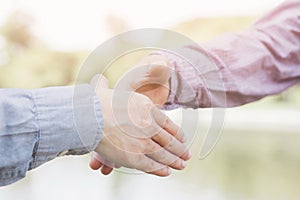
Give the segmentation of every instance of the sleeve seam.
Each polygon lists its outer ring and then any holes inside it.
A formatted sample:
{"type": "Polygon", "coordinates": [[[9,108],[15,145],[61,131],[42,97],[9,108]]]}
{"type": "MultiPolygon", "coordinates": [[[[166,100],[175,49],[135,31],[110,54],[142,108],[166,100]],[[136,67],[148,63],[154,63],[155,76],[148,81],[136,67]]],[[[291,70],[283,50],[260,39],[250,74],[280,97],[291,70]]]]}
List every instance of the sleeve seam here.
{"type": "Polygon", "coordinates": [[[98,144],[100,143],[101,139],[101,134],[103,127],[104,129],[103,116],[101,110],[100,103],[101,105],[101,103],[98,98],[96,94],[94,94],[94,104],[95,102],[94,107],[95,105],[94,110],[94,111],[96,119],[97,125],[97,134],[95,136],[94,142],[92,146],[93,151],[94,150],[96,149],[98,144]],[[99,118],[100,119],[103,119],[101,120],[100,121],[99,123],[99,118]],[[97,104],[98,102],[99,106],[97,104]]]}
{"type": "Polygon", "coordinates": [[[33,169],[35,167],[37,158],[37,154],[39,147],[40,142],[41,130],[40,120],[39,113],[36,102],[36,99],[33,93],[31,91],[30,94],[31,95],[34,108],[34,117],[36,121],[38,126],[37,137],[37,142],[35,143],[32,155],[32,160],[29,165],[29,170],[33,169]]]}

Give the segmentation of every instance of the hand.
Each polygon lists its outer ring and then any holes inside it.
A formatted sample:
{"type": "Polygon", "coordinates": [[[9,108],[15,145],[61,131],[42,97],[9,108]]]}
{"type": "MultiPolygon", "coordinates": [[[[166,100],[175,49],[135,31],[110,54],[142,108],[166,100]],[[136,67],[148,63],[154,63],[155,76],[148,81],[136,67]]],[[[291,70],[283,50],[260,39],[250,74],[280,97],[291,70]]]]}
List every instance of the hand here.
{"type": "MultiPolygon", "coordinates": [[[[131,91],[135,91],[139,93],[143,94],[149,97],[152,101],[152,102],[160,107],[166,103],[169,93],[169,81],[171,70],[170,65],[166,57],[161,55],[149,55],[143,59],[137,64],[135,68],[121,78],[121,81],[117,84],[117,88],[131,91]],[[135,77],[140,77],[138,79],[135,77]]],[[[92,158],[90,163],[90,167],[94,170],[101,169],[101,172],[105,175],[110,174],[114,167],[118,167],[104,159],[96,153],[92,153],[92,158]]],[[[106,78],[102,76],[99,83],[101,87],[108,87],[106,78]]],[[[92,81],[94,85],[97,80],[97,78],[92,81]]]]}
{"type": "Polygon", "coordinates": [[[149,55],[143,59],[130,71],[123,76],[117,84],[116,88],[131,91],[135,91],[148,97],[152,100],[153,103],[160,107],[162,107],[166,102],[170,92],[170,88],[169,81],[171,73],[171,66],[168,60],[165,56],[161,55],[149,55]]]}
{"type": "MultiPolygon", "coordinates": [[[[165,104],[169,95],[169,80],[171,72],[171,68],[169,63],[166,57],[162,55],[149,55],[140,61],[130,72],[126,74],[122,77],[117,85],[117,88],[130,91],[135,91],[139,93],[143,94],[147,96],[151,99],[153,103],[161,107],[165,104]],[[139,77],[138,79],[135,77],[139,77]]],[[[90,163],[90,167],[95,170],[101,169],[101,172],[105,175],[110,174],[114,166],[113,164],[104,159],[96,153],[92,153],[92,158],[90,163]]],[[[100,84],[104,84],[102,87],[109,87],[105,83],[108,81],[100,81],[100,84]]]]}
{"type": "Polygon", "coordinates": [[[103,114],[104,123],[103,138],[95,151],[103,158],[108,161],[117,165],[140,170],[144,172],[161,176],[167,176],[170,172],[169,167],[176,169],[183,169],[185,166],[185,161],[190,158],[189,153],[183,143],[183,131],[176,125],[155,106],[150,99],[142,95],[132,92],[119,91],[115,92],[113,90],[97,87],[96,92],[100,100],[103,114]]]}

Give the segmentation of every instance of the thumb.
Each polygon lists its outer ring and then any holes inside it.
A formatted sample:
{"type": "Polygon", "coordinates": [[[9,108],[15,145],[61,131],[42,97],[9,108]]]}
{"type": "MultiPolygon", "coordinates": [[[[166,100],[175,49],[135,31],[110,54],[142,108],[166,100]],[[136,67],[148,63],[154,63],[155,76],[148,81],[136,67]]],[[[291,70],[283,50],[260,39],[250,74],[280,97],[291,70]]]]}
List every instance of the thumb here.
{"type": "Polygon", "coordinates": [[[163,86],[164,85],[168,82],[171,75],[171,68],[166,64],[162,64],[154,63],[156,64],[152,64],[148,65],[148,69],[146,73],[141,77],[137,79],[135,79],[131,85],[131,87],[135,90],[138,88],[142,87],[149,84],[155,84],[163,86]]]}
{"type": "Polygon", "coordinates": [[[160,64],[154,63],[155,64],[151,64],[149,68],[149,77],[156,78],[159,83],[166,83],[169,79],[171,72],[171,68],[168,64],[164,63],[160,64]]]}
{"type": "Polygon", "coordinates": [[[97,74],[91,79],[90,84],[95,90],[98,88],[108,88],[108,80],[104,75],[100,74],[97,74]]]}
{"type": "Polygon", "coordinates": [[[153,55],[152,56],[148,56],[146,57],[140,62],[124,74],[122,76],[118,81],[114,88],[116,88],[129,91],[133,91],[146,85],[148,88],[149,84],[152,88],[153,84],[163,86],[168,83],[169,79],[171,75],[171,71],[172,69],[170,64],[167,59],[161,56],[153,55]]]}

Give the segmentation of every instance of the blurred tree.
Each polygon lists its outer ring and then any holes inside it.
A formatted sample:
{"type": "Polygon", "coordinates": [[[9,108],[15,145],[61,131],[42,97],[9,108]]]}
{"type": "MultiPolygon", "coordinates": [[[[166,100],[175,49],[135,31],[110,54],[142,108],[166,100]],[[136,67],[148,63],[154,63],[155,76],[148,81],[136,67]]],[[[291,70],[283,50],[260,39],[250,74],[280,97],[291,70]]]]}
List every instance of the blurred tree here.
{"type": "Polygon", "coordinates": [[[29,15],[18,11],[16,11],[11,14],[1,29],[2,34],[10,47],[21,48],[28,48],[32,43],[33,39],[33,35],[30,28],[33,20],[29,15]]]}
{"type": "Polygon", "coordinates": [[[51,50],[35,37],[31,29],[33,18],[29,15],[19,11],[15,11],[8,17],[6,21],[0,29],[0,37],[3,41],[1,47],[0,55],[8,55],[8,62],[0,64],[0,65],[5,67],[0,68],[0,87],[11,87],[30,88],[72,84],[75,78],[75,76],[81,57],[80,53],[75,52],[65,53],[51,50]]]}

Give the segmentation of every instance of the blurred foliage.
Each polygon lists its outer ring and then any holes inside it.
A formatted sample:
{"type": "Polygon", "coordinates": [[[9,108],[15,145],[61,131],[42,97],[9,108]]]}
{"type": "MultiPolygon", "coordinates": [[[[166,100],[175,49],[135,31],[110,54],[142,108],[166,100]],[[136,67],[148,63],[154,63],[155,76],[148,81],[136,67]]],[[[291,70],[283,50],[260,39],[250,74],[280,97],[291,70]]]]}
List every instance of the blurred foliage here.
{"type": "Polygon", "coordinates": [[[30,30],[29,24],[32,19],[30,16],[20,12],[14,12],[7,20],[6,22],[1,29],[3,31],[1,31],[7,42],[10,47],[19,48],[26,48],[30,46],[33,41],[33,37],[30,30]]]}
{"type": "Polygon", "coordinates": [[[83,52],[62,52],[54,51],[48,48],[32,34],[30,25],[32,21],[32,18],[22,13],[16,12],[9,17],[4,25],[0,29],[1,34],[0,38],[3,41],[0,47],[0,58],[2,58],[0,65],[0,87],[36,88],[49,86],[73,84],[76,75],[77,69],[83,58],[83,52]]]}
{"type": "MultiPolygon", "coordinates": [[[[35,37],[31,30],[31,26],[34,22],[31,16],[20,12],[14,12],[0,28],[0,87],[36,88],[41,87],[74,84],[80,65],[84,62],[87,57],[89,52],[60,52],[52,50],[45,46],[42,41],[35,37]]],[[[222,18],[200,18],[180,23],[171,29],[183,34],[195,41],[207,41],[223,33],[230,32],[234,32],[243,30],[257,19],[253,17],[224,17],[222,18]]],[[[121,58],[112,63],[111,68],[104,74],[110,78],[110,86],[114,85],[120,76],[137,62],[139,58],[148,53],[150,51],[145,51],[126,56],[121,58]]],[[[106,19],[109,31],[114,35],[128,29],[127,23],[120,17],[113,15],[109,15],[106,19]]],[[[271,105],[279,102],[299,102],[299,97],[298,93],[288,91],[278,96],[272,98],[266,105],[271,105]]],[[[98,73],[97,68],[91,68],[91,70],[86,72],[84,80],[81,81],[87,82],[93,74],[98,73]]],[[[101,57],[96,63],[101,63],[101,57]]]]}

